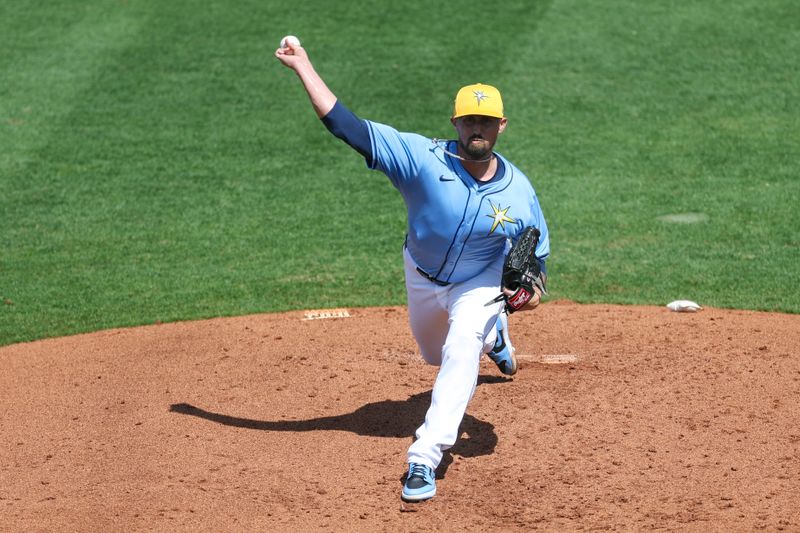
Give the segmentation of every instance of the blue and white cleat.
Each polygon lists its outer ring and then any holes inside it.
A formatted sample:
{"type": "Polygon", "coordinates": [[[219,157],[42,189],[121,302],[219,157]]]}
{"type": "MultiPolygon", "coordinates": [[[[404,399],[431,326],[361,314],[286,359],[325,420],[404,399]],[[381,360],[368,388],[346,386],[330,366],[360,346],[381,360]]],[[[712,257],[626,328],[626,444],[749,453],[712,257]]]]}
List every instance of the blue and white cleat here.
{"type": "Polygon", "coordinates": [[[501,372],[506,375],[513,375],[517,372],[518,366],[515,354],[515,349],[511,343],[508,331],[508,320],[506,312],[502,312],[499,317],[496,323],[497,335],[497,339],[493,348],[488,354],[489,358],[496,363],[501,372]]]}
{"type": "Polygon", "coordinates": [[[401,497],[404,501],[415,502],[430,499],[436,494],[435,478],[435,474],[433,469],[425,465],[417,463],[410,463],[406,481],[403,488],[401,497]]]}

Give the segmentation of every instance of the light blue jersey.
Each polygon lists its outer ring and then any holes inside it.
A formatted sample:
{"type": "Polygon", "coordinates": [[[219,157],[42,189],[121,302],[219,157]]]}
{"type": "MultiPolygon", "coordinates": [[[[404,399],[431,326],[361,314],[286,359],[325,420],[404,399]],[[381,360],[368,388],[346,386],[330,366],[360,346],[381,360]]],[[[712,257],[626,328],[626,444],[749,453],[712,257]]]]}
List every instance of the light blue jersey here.
{"type": "MultiPolygon", "coordinates": [[[[369,130],[372,156],[370,168],[384,172],[402,195],[407,206],[408,220],[407,248],[415,263],[430,276],[442,282],[457,283],[473,278],[505,252],[507,239],[515,241],[524,228],[534,225],[541,233],[536,255],[542,262],[549,254],[549,232],[535,192],[527,177],[506,159],[495,153],[504,166],[505,173],[488,182],[478,182],[463,167],[460,160],[445,153],[441,146],[418,134],[400,132],[387,125],[366,121],[369,130]]],[[[455,153],[457,148],[454,140],[446,145],[447,152],[455,153]]]]}

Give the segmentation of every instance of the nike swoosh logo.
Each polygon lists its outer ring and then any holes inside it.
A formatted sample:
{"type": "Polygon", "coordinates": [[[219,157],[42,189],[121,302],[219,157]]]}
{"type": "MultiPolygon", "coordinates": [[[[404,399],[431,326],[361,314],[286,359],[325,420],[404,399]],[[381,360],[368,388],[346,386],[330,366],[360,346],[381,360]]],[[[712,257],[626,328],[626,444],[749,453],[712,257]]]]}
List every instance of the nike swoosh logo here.
{"type": "Polygon", "coordinates": [[[454,177],[450,176],[440,175],[439,180],[442,181],[454,181],[455,179],[454,177]]]}

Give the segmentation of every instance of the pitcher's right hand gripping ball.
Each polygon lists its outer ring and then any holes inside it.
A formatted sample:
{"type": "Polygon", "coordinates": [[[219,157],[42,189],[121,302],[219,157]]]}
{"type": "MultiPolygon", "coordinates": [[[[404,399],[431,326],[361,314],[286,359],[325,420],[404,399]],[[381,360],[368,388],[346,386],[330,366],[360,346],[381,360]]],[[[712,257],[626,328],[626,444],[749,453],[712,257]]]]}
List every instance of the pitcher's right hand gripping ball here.
{"type": "Polygon", "coordinates": [[[541,268],[535,254],[541,232],[536,228],[531,226],[524,230],[509,252],[504,262],[502,278],[502,286],[513,293],[509,295],[503,295],[506,302],[506,310],[509,314],[519,310],[527,304],[534,295],[534,287],[538,287],[542,294],[546,293],[541,273],[541,268]]]}

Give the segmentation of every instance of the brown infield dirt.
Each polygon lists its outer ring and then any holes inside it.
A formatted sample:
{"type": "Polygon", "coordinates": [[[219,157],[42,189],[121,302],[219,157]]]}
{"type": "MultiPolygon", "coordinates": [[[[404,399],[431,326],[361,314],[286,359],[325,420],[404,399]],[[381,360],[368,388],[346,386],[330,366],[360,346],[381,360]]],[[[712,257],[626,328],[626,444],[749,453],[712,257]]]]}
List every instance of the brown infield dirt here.
{"type": "Polygon", "coordinates": [[[421,504],[402,504],[399,497],[407,447],[426,410],[436,369],[422,363],[408,328],[405,307],[349,309],[347,318],[323,318],[302,312],[248,316],[113,330],[1,347],[0,531],[391,531],[548,530],[800,531],[800,316],[707,308],[695,313],[674,313],[663,307],[584,305],[555,300],[511,317],[511,331],[522,366],[514,378],[504,378],[487,358],[482,361],[479,384],[462,425],[461,437],[438,470],[437,497],[421,504]]]}

